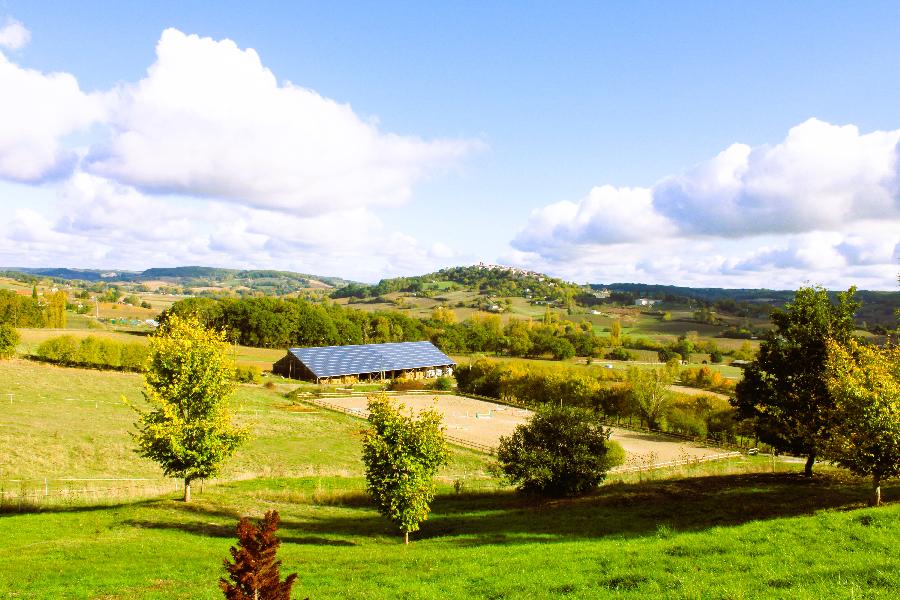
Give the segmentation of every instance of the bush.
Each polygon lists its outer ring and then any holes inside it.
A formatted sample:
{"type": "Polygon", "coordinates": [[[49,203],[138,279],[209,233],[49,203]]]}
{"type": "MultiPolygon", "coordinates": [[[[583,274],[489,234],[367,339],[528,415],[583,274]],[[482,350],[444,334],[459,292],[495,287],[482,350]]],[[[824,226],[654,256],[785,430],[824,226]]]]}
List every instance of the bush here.
{"type": "Polygon", "coordinates": [[[72,336],[67,335],[48,339],[40,344],[34,353],[39,359],[49,362],[67,365],[97,368],[136,371],[142,371],[147,360],[148,354],[148,347],[139,343],[123,343],[113,340],[88,336],[79,341],[72,336]]]}
{"type": "Polygon", "coordinates": [[[611,360],[617,360],[626,361],[635,360],[636,356],[624,348],[619,346],[614,348],[605,354],[605,358],[611,360]]]}
{"type": "Polygon", "coordinates": [[[440,376],[433,382],[432,387],[433,389],[441,391],[449,391],[453,389],[453,381],[450,377],[446,376],[440,376]]]}
{"type": "Polygon", "coordinates": [[[426,389],[426,385],[425,381],[405,378],[398,378],[390,381],[389,385],[389,389],[395,391],[422,390],[426,389]]]}
{"type": "Polygon", "coordinates": [[[0,323],[0,358],[9,358],[15,354],[15,349],[20,340],[20,336],[16,330],[11,324],[5,323],[0,323]]]}
{"type": "Polygon", "coordinates": [[[258,384],[261,380],[261,373],[259,368],[251,365],[252,366],[237,366],[235,369],[235,380],[240,383],[249,383],[258,384]]]}
{"type": "Polygon", "coordinates": [[[610,465],[608,456],[610,430],[604,428],[599,415],[586,409],[568,406],[543,406],[537,410],[527,424],[519,425],[510,436],[501,438],[497,453],[500,469],[509,480],[524,492],[555,496],[576,496],[590,491],[602,481],[610,465]]]}
{"type": "Polygon", "coordinates": [[[78,362],[79,351],[80,347],[78,341],[72,336],[65,335],[54,338],[47,339],[38,346],[36,350],[36,355],[46,361],[67,364],[78,362]]]}
{"type": "Polygon", "coordinates": [[[604,458],[604,463],[605,471],[608,471],[625,463],[627,456],[623,447],[616,441],[609,440],[607,443],[607,452],[604,458]]]}

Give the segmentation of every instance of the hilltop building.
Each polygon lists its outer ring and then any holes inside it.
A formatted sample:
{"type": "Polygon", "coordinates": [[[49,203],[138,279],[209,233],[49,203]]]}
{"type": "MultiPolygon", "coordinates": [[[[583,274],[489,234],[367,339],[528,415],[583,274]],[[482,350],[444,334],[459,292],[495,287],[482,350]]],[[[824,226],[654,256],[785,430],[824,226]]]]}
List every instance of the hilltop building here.
{"type": "Polygon", "coordinates": [[[297,348],[290,348],[285,357],[273,364],[272,372],[286,377],[322,383],[352,383],[358,381],[399,378],[420,379],[451,375],[456,363],[430,342],[413,342],[297,348]]]}

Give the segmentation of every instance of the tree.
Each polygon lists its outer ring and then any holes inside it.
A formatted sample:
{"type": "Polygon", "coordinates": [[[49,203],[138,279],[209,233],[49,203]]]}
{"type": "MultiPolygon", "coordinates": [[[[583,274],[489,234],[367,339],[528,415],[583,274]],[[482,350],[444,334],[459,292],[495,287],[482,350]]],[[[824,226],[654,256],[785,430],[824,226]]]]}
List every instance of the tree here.
{"type": "Polygon", "coordinates": [[[404,537],[404,543],[409,544],[409,532],[419,530],[420,522],[427,519],[435,492],[434,476],[438,468],[446,463],[449,455],[442,431],[440,414],[434,410],[425,410],[413,416],[407,416],[403,405],[393,406],[387,394],[370,396],[368,403],[370,428],[364,434],[363,451],[368,491],[375,501],[380,512],[398,526],[404,537]]]}
{"type": "Polygon", "coordinates": [[[826,290],[815,287],[805,287],[798,290],[793,301],[787,304],[783,310],[773,310],[771,319],[775,327],[766,334],[755,360],[745,369],[743,380],[738,384],[733,402],[740,418],[755,420],[758,438],[779,450],[808,456],[804,473],[810,477],[822,442],[826,438],[833,412],[833,399],[828,389],[826,363],[828,355],[827,343],[829,339],[841,345],[848,344],[854,330],[853,315],[859,305],[854,299],[855,287],[838,295],[836,304],[831,301],[826,290]]]}
{"type": "Polygon", "coordinates": [[[668,388],[674,381],[677,375],[677,367],[673,364],[668,364],[662,368],[642,369],[635,367],[629,367],[627,373],[627,380],[635,407],[642,418],[647,421],[649,428],[654,429],[659,428],[662,419],[671,403],[671,396],[668,388]]]}
{"type": "Polygon", "coordinates": [[[234,371],[228,358],[229,348],[223,332],[207,329],[194,317],[182,318],[173,314],[150,340],[150,364],[145,374],[144,397],[153,409],[146,412],[138,410],[140,416],[135,424],[138,431],[134,436],[138,445],[137,453],[158,462],[167,476],[176,476],[184,479],[184,502],[190,502],[191,480],[212,477],[218,473],[223,462],[234,453],[247,436],[247,431],[231,426],[227,400],[235,386],[234,371]]]}
{"type": "Polygon", "coordinates": [[[0,359],[9,358],[15,354],[16,347],[19,342],[20,337],[13,324],[0,322],[0,359]]]}
{"type": "Polygon", "coordinates": [[[237,528],[238,544],[230,548],[233,563],[226,559],[223,563],[233,584],[222,578],[219,584],[227,600],[290,600],[293,583],[297,577],[296,573],[289,575],[282,583],[280,572],[281,561],[275,558],[281,542],[275,535],[280,521],[279,513],[273,510],[265,513],[263,521],[256,526],[246,517],[240,519],[237,528]]]}
{"type": "Polygon", "coordinates": [[[617,320],[612,323],[610,330],[610,334],[611,344],[615,346],[620,345],[621,341],[622,326],[621,325],[621,321],[617,320]]]}
{"type": "Polygon", "coordinates": [[[58,328],[62,329],[66,327],[67,316],[66,312],[67,296],[64,291],[57,291],[50,296],[48,311],[48,327],[53,328],[58,328]]]}
{"type": "Polygon", "coordinates": [[[823,447],[826,457],[857,475],[871,477],[873,493],[870,504],[876,506],[881,504],[881,482],[888,478],[900,476],[900,346],[881,348],[862,345],[851,339],[846,346],[833,341],[828,342],[827,385],[834,399],[829,434],[823,447]]]}
{"type": "Polygon", "coordinates": [[[607,459],[610,430],[603,427],[599,414],[579,407],[544,405],[537,409],[529,422],[518,426],[510,436],[501,437],[497,453],[500,468],[506,477],[523,492],[555,496],[576,496],[587,492],[596,487],[603,479],[607,470],[612,466],[607,459]]]}

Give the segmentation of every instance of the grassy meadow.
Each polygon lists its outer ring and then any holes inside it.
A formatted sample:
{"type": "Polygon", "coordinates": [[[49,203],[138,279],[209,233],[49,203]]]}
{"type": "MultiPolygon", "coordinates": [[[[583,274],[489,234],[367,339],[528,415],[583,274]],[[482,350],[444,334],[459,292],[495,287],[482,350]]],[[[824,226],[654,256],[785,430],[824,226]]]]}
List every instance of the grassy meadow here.
{"type": "MultiPolygon", "coordinates": [[[[408,547],[366,499],[360,454],[360,420],[288,400],[263,386],[241,386],[232,400],[237,421],[251,428],[253,439],[227,464],[221,480],[196,487],[194,503],[184,505],[175,489],[140,498],[70,498],[33,504],[6,503],[0,516],[0,598],[221,598],[216,586],[239,517],[277,509],[282,518],[280,559],[285,573],[299,572],[294,598],[649,598],[894,598],[900,588],[900,556],[895,552],[900,533],[900,485],[892,482],[883,491],[890,504],[879,509],[864,508],[868,485],[826,466],[811,481],[799,476],[800,463],[771,464],[766,456],[684,467],[678,471],[616,477],[585,498],[570,500],[525,499],[487,478],[488,456],[457,448],[441,476],[432,515],[408,547]]],[[[121,398],[140,406],[140,375],[72,369],[12,359],[0,362],[0,484],[8,490],[23,479],[56,481],[63,478],[160,478],[159,467],[134,455],[128,433],[135,416],[121,398]]]]}

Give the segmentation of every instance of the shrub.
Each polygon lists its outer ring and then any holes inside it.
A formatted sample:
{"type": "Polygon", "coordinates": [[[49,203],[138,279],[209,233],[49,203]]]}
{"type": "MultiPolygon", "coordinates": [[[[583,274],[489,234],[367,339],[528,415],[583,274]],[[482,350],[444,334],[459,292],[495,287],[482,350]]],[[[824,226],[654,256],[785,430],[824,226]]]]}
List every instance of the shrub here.
{"type": "Polygon", "coordinates": [[[618,346],[606,353],[605,358],[611,360],[617,360],[626,361],[633,360],[636,358],[634,354],[630,352],[626,349],[620,346],[618,346]]]}
{"type": "Polygon", "coordinates": [[[235,366],[235,380],[240,383],[249,383],[258,384],[261,380],[261,373],[258,367],[252,365],[248,366],[235,366]]]}
{"type": "Polygon", "coordinates": [[[78,361],[79,351],[80,347],[78,341],[72,336],[65,335],[54,338],[47,339],[38,346],[36,350],[36,355],[41,358],[50,362],[67,363],[73,363],[78,361]]]}
{"type": "Polygon", "coordinates": [[[0,323],[0,358],[8,358],[14,355],[16,346],[19,343],[20,337],[17,331],[11,324],[5,323],[0,323]]]}
{"type": "Polygon", "coordinates": [[[434,381],[432,385],[433,389],[441,391],[449,391],[453,389],[453,381],[450,377],[446,376],[440,376],[434,381]]]}
{"type": "Polygon", "coordinates": [[[398,378],[390,381],[389,385],[389,389],[395,391],[422,390],[426,389],[426,382],[422,380],[409,379],[405,378],[398,378]]]}
{"type": "Polygon", "coordinates": [[[501,438],[497,453],[500,468],[508,480],[524,492],[555,496],[575,496],[590,491],[602,481],[609,466],[607,457],[610,430],[604,428],[599,415],[588,410],[569,406],[543,406],[536,411],[529,422],[518,426],[510,436],[501,438]]]}
{"type": "Polygon", "coordinates": [[[618,442],[610,440],[607,443],[607,451],[604,458],[604,470],[608,471],[613,468],[624,464],[626,459],[626,453],[623,447],[618,442]]]}
{"type": "Polygon", "coordinates": [[[246,518],[240,519],[237,529],[238,544],[229,548],[233,562],[225,560],[225,567],[233,583],[221,578],[219,584],[227,600],[247,600],[259,598],[270,600],[290,600],[292,586],[298,574],[292,574],[281,582],[280,570],[281,560],[275,560],[280,541],[275,535],[281,518],[275,510],[266,513],[262,522],[257,527],[246,518]]]}

